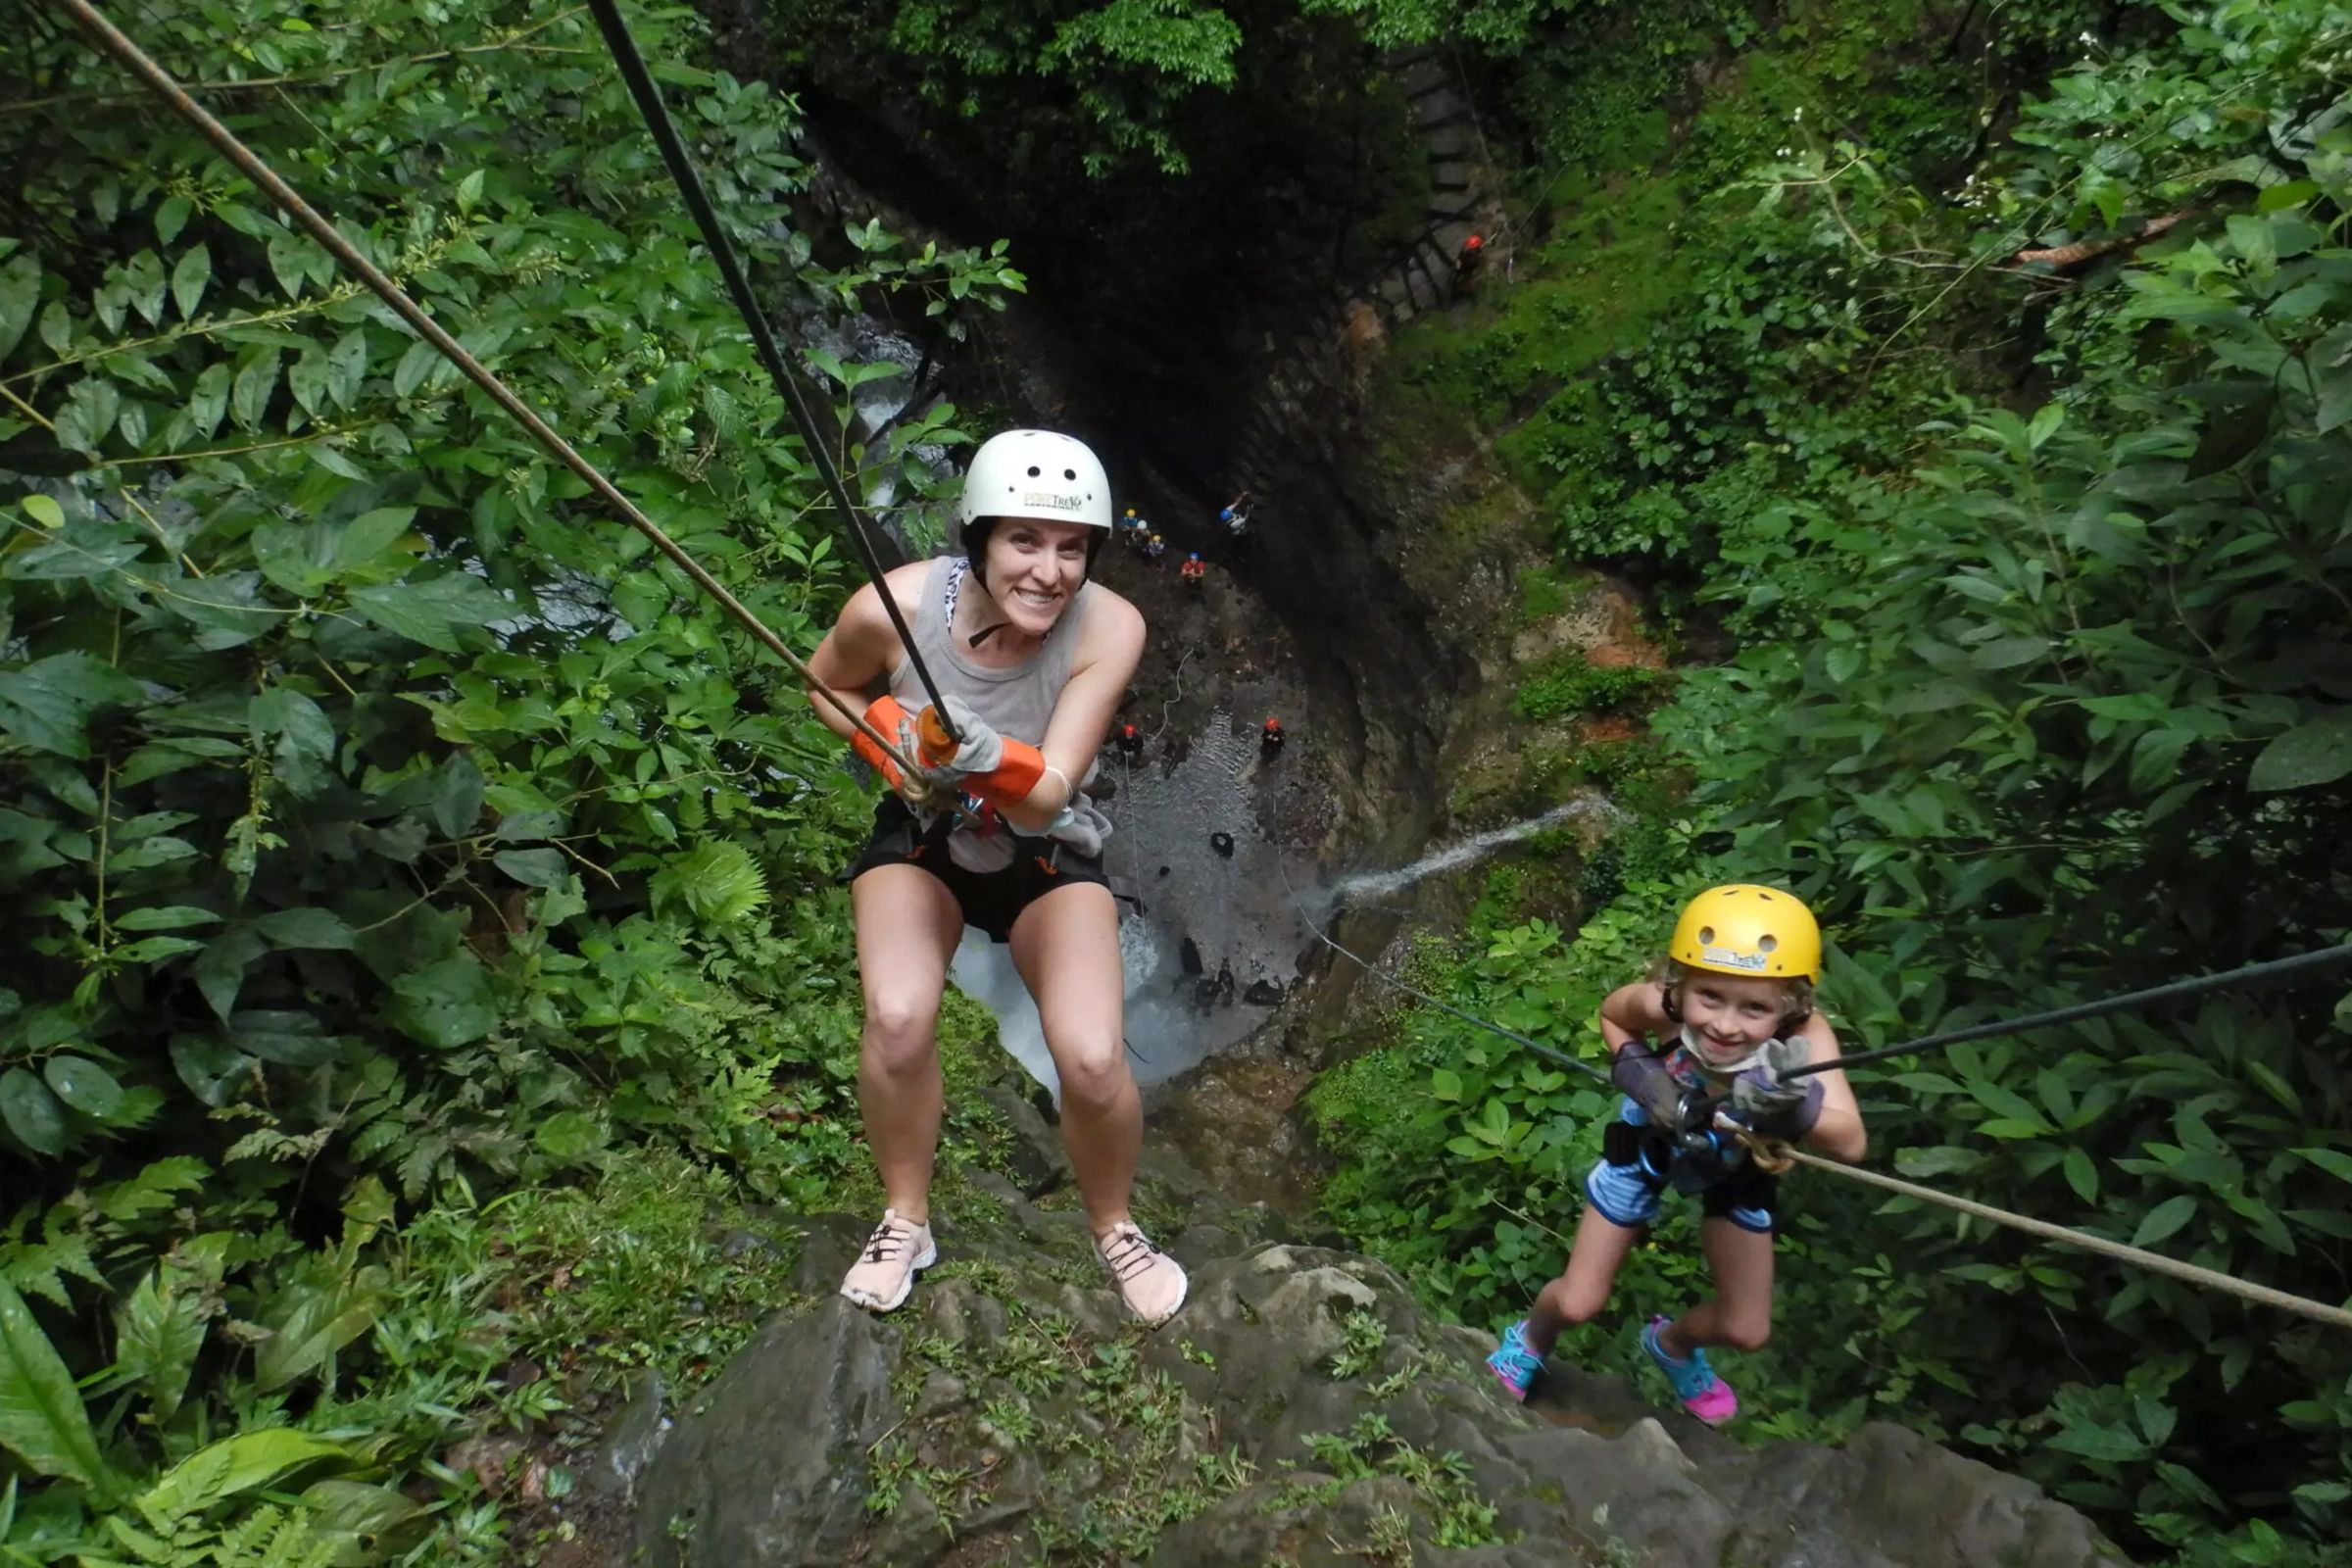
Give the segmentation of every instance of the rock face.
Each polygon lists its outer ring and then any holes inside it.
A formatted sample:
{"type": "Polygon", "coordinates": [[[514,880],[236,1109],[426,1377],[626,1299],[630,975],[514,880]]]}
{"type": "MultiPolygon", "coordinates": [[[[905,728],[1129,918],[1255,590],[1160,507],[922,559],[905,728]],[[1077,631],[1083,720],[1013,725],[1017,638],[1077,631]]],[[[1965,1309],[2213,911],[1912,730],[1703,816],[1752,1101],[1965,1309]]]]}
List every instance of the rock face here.
{"type": "MultiPolygon", "coordinates": [[[[696,1568],[794,1568],[843,1564],[1139,1563],[1154,1568],[1274,1564],[1708,1564],[1820,1568],[2061,1568],[2125,1561],[2083,1518],[2029,1486],[1890,1426],[1870,1426],[1841,1450],[1783,1442],[1750,1450],[1681,1416],[1654,1413],[1628,1384],[1558,1366],[1536,1406],[1513,1405],[1484,1371],[1485,1338],[1429,1320],[1387,1267],[1359,1255],[1283,1240],[1265,1209],[1233,1210],[1185,1230],[1171,1248],[1192,1272],[1192,1294],[1179,1317],[1154,1334],[1125,1323],[1074,1212],[1042,1210],[1000,1184],[936,1219],[943,1258],[900,1313],[876,1320],[832,1298],[780,1315],[678,1419],[632,1486],[633,1541],[612,1544],[611,1559],[696,1568]]],[[[813,1224],[803,1264],[813,1293],[845,1268],[863,1227],[844,1218],[813,1224]]]]}

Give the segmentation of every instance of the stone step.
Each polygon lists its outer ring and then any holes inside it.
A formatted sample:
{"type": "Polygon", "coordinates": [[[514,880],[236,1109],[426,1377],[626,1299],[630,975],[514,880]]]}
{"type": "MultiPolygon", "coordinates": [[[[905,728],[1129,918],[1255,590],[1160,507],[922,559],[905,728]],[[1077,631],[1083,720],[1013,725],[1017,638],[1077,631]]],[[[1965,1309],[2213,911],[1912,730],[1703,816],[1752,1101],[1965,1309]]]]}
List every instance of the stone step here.
{"type": "Polygon", "coordinates": [[[1420,138],[1432,161],[1467,159],[1479,151],[1479,141],[1475,128],[1466,122],[1425,130],[1420,138]]]}
{"type": "Polygon", "coordinates": [[[1394,74],[1409,99],[1417,99],[1435,91],[1450,89],[1453,85],[1451,75],[1443,64],[1433,59],[1425,59],[1415,63],[1402,72],[1394,74]]]}
{"type": "Polygon", "coordinates": [[[1462,191],[1470,188],[1468,164],[1458,161],[1442,161],[1433,163],[1431,170],[1432,187],[1438,191],[1462,191]]]}
{"type": "Polygon", "coordinates": [[[1416,266],[1407,272],[1407,282],[1411,300],[1417,309],[1424,310],[1434,309],[1445,300],[1446,291],[1431,278],[1426,271],[1416,266]]]}

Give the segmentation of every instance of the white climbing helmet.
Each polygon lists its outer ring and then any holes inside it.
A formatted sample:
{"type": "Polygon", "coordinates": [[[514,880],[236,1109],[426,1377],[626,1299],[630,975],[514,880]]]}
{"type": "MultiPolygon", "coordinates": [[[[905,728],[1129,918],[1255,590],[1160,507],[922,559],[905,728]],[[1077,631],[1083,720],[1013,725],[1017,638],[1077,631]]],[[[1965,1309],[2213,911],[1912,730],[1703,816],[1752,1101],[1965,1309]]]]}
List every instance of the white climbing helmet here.
{"type": "Polygon", "coordinates": [[[1023,517],[1076,523],[1107,531],[1114,526],[1109,485],[1102,463],[1084,443],[1055,431],[1018,429],[1002,432],[982,444],[972,459],[961,493],[959,518],[965,531],[981,517],[1023,517]]]}

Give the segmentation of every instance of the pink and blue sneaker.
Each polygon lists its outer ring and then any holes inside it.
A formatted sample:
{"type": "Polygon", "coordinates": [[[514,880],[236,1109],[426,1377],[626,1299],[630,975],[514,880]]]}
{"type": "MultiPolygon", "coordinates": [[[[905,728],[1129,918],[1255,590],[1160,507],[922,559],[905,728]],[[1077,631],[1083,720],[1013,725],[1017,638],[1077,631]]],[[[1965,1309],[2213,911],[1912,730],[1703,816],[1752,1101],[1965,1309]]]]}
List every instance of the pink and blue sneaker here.
{"type": "Polygon", "coordinates": [[[1525,1337],[1526,1322],[1522,1320],[1507,1328],[1497,1348],[1487,1359],[1487,1364],[1506,1393],[1516,1401],[1525,1403],[1544,1374],[1544,1358],[1527,1345],[1525,1337]]]}
{"type": "Polygon", "coordinates": [[[1655,1316],[1641,1336],[1642,1348],[1652,1362],[1662,1371],[1688,1412],[1710,1427],[1720,1426],[1738,1414],[1738,1400],[1733,1391],[1711,1369],[1703,1349],[1694,1348],[1688,1359],[1676,1358],[1664,1350],[1659,1339],[1660,1331],[1668,1325],[1670,1319],[1655,1316]]]}

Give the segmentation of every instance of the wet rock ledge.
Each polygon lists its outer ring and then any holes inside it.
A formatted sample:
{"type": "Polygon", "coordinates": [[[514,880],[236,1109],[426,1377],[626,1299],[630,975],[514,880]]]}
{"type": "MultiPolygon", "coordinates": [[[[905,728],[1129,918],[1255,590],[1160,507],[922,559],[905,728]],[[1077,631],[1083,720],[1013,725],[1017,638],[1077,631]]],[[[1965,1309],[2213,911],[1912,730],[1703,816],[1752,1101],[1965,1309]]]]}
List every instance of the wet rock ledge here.
{"type": "Polygon", "coordinates": [[[987,1200],[941,1219],[942,1260],[902,1312],[876,1320],[825,1295],[861,1241],[864,1221],[839,1215],[807,1222],[801,1282],[818,1303],[782,1312],[688,1408],[663,1414],[647,1395],[594,1468],[583,1500],[613,1525],[606,1547],[572,1559],[715,1568],[813,1568],[852,1563],[967,1567],[1016,1561],[1194,1565],[1774,1565],[1778,1568],[2062,1568],[2126,1561],[2083,1517],[2030,1486],[1890,1426],[1870,1426],[1841,1449],[1783,1442],[1752,1449],[1645,1403],[1629,1384],[1558,1367],[1538,1405],[1511,1405],[1483,1370],[1484,1337],[1428,1319],[1393,1272],[1369,1258],[1294,1239],[1269,1209],[1224,1207],[1198,1185],[1151,1214],[1192,1273],[1192,1297],[1175,1322],[1151,1335],[1124,1323],[1073,1209],[1033,1205],[1011,1184],[988,1178],[987,1200]]]}

